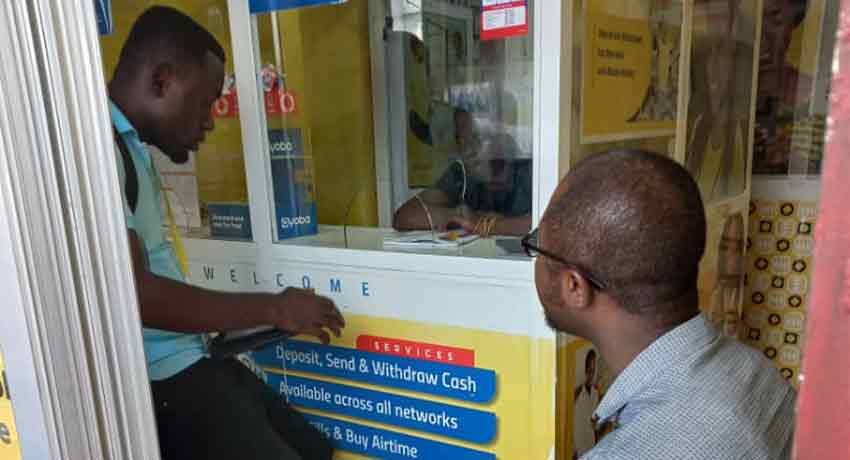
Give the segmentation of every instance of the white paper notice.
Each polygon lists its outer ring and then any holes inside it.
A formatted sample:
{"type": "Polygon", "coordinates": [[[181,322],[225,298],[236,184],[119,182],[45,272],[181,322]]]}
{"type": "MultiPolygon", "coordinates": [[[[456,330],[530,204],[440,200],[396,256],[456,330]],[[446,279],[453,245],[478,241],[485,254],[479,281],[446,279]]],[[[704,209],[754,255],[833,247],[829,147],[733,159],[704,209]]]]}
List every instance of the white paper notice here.
{"type": "Polygon", "coordinates": [[[163,192],[163,197],[161,205],[164,213],[165,207],[165,194],[167,193],[176,224],[181,230],[194,229],[200,228],[201,224],[199,202],[198,184],[195,166],[195,152],[190,153],[189,160],[183,164],[177,164],[172,161],[156,147],[147,145],[155,166],[161,177],[163,192]]]}

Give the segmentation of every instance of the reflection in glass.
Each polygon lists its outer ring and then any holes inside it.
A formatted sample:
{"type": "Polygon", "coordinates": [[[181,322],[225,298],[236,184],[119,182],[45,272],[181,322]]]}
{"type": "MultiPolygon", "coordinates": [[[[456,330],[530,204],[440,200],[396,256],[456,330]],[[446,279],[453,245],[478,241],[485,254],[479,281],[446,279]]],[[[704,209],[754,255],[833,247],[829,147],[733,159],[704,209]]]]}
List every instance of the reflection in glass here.
{"type": "Polygon", "coordinates": [[[432,229],[442,230],[453,224],[472,231],[485,216],[504,220],[501,224],[499,234],[520,235],[529,228],[532,196],[532,169],[531,159],[521,157],[519,149],[513,137],[505,133],[495,134],[483,140],[479,128],[471,113],[458,108],[454,115],[458,158],[453,161],[434,185],[408,201],[397,211],[394,224],[398,230],[432,229]]]}
{"type": "Polygon", "coordinates": [[[403,37],[406,112],[407,184],[417,195],[402,202],[395,214],[393,225],[397,230],[443,230],[454,227],[481,234],[521,235],[529,231],[532,199],[532,98],[533,54],[530,36],[526,35],[492,40],[481,40],[478,21],[481,13],[481,2],[472,2],[471,6],[439,6],[439,2],[425,2],[423,17],[423,40],[407,33],[403,37]]]}
{"type": "Polygon", "coordinates": [[[704,199],[709,202],[742,193],[746,187],[747,159],[747,127],[751,95],[754,28],[750,18],[745,17],[737,0],[707,0],[696,4],[695,17],[700,19],[704,29],[694,28],[691,75],[692,79],[688,121],[687,167],[698,183],[704,199]]]}

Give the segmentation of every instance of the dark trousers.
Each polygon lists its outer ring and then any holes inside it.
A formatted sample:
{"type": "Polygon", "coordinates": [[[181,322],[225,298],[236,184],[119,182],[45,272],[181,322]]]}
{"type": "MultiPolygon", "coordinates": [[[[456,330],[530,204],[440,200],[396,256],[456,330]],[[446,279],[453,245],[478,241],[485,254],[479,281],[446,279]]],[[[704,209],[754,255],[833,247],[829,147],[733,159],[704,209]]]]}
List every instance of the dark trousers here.
{"type": "Polygon", "coordinates": [[[152,382],[152,387],[162,460],[186,460],[199,459],[212,460],[251,459],[302,460],[331,460],[333,450],[327,438],[314,428],[294,409],[243,365],[234,359],[219,360],[204,359],[166,380],[152,382]]]}

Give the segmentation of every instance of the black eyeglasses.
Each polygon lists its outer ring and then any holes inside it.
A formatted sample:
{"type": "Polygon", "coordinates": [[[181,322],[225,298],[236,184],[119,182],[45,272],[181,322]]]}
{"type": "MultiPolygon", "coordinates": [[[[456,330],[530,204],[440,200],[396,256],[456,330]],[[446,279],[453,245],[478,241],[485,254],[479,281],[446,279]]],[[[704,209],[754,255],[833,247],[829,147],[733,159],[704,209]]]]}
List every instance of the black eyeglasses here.
{"type": "Polygon", "coordinates": [[[539,229],[536,228],[522,238],[521,244],[525,252],[529,257],[534,258],[541,255],[558,262],[577,272],[589,282],[592,286],[598,290],[604,290],[606,287],[605,283],[601,282],[598,278],[591,274],[590,271],[579,264],[568,261],[557,255],[543,249],[539,247],[538,233],[539,229]]]}

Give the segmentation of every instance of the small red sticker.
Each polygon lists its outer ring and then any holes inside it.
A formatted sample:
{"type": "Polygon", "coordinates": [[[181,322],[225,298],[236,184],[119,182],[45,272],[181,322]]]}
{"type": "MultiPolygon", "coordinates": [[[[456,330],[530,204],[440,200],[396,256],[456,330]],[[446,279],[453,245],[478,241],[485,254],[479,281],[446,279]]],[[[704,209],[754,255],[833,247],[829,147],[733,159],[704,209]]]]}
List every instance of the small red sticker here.
{"type": "Polygon", "coordinates": [[[517,0],[484,0],[481,16],[481,32],[480,36],[481,40],[490,40],[509,37],[527,35],[528,33],[528,15],[527,0],[515,1],[517,0]]]}
{"type": "Polygon", "coordinates": [[[235,92],[222,95],[213,105],[212,110],[214,118],[232,118],[238,116],[238,101],[235,92]]]}
{"type": "Polygon", "coordinates": [[[294,113],[297,108],[296,97],[294,92],[277,88],[276,88],[264,93],[264,96],[266,112],[270,115],[276,115],[294,113]]]}

